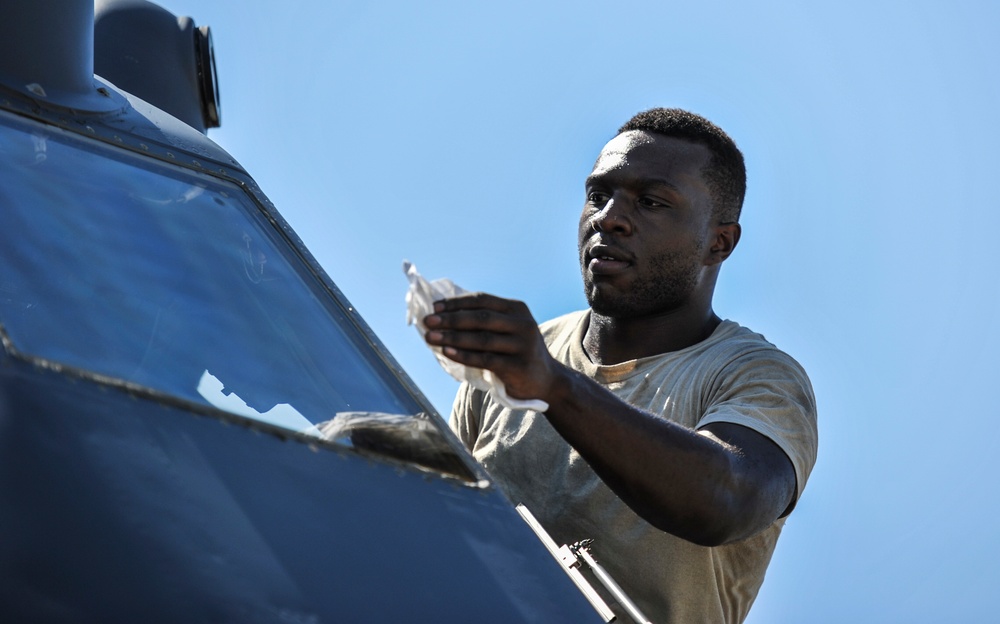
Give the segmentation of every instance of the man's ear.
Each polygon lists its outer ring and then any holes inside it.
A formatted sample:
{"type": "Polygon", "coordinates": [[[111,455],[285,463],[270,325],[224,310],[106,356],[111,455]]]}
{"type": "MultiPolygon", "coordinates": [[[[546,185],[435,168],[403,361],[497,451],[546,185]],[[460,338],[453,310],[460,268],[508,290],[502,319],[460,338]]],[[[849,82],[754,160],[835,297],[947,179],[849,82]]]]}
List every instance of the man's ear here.
{"type": "Polygon", "coordinates": [[[736,222],[719,224],[713,228],[712,235],[712,243],[709,249],[709,253],[706,264],[711,265],[720,264],[730,256],[736,247],[740,239],[741,233],[741,228],[740,224],[736,222]]]}

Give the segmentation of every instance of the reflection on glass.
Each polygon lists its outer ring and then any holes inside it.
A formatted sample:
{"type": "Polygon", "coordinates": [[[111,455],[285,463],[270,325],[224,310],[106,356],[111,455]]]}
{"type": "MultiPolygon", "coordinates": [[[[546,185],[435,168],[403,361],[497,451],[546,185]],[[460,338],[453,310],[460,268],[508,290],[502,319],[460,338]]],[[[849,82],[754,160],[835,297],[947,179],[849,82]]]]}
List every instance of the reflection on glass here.
{"type": "Polygon", "coordinates": [[[329,421],[341,412],[419,413],[420,405],[405,391],[353,324],[245,192],[236,185],[56,133],[48,135],[18,127],[16,121],[0,119],[0,201],[4,222],[0,235],[0,319],[18,350],[127,381],[294,430],[319,435],[313,424],[329,421]]]}
{"type": "Polygon", "coordinates": [[[206,370],[202,375],[196,388],[198,393],[210,404],[220,409],[240,415],[295,431],[321,437],[320,431],[305,417],[287,403],[277,404],[265,413],[259,412],[251,407],[240,397],[234,392],[227,393],[223,383],[206,370]]]}

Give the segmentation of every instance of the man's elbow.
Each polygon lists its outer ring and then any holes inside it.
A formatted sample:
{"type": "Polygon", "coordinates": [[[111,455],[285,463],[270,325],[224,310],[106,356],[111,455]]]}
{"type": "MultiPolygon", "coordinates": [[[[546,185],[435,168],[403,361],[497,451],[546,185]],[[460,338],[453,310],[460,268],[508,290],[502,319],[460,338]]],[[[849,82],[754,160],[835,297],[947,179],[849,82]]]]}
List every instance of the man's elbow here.
{"type": "Polygon", "coordinates": [[[667,511],[661,508],[633,509],[646,521],[657,529],[698,545],[706,547],[714,547],[741,539],[742,535],[737,522],[738,514],[734,505],[716,503],[697,508],[691,505],[687,506],[682,514],[667,511]]]}
{"type": "Polygon", "coordinates": [[[659,529],[703,547],[715,547],[749,538],[764,530],[774,522],[787,505],[768,493],[752,488],[739,487],[733,484],[725,484],[716,488],[712,496],[696,505],[689,505],[683,515],[663,513],[644,514],[648,522],[659,529]]]}
{"type": "Polygon", "coordinates": [[[680,533],[674,532],[677,536],[703,547],[714,547],[741,540],[751,536],[757,532],[756,527],[748,527],[738,504],[720,504],[690,520],[680,533]]]}
{"type": "Polygon", "coordinates": [[[776,491],[769,491],[765,488],[747,487],[733,487],[717,496],[712,509],[705,510],[703,527],[691,541],[702,546],[714,547],[750,538],[771,526],[788,506],[790,502],[790,496],[776,491]]]}

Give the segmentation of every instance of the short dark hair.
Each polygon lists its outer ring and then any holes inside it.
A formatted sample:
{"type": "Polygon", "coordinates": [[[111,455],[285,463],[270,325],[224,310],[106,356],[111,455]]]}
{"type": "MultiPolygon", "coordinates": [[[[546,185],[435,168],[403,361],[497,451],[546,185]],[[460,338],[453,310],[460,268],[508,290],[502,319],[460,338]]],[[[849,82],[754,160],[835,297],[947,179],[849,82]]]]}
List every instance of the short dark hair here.
{"type": "Polygon", "coordinates": [[[691,141],[705,146],[711,153],[711,159],[703,171],[714,205],[714,212],[721,223],[738,222],[746,189],[746,172],[743,156],[733,140],[720,128],[705,118],[681,109],[673,108],[655,108],[636,114],[618,130],[619,134],[634,130],[643,131],[691,141]]]}

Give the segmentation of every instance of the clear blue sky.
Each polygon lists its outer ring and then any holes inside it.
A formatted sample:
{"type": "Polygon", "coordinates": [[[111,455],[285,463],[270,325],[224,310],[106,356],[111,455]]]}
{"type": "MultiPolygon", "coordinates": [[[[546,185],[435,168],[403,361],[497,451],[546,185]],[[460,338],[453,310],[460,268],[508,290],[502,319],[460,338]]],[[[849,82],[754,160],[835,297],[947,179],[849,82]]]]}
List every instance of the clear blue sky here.
{"type": "Polygon", "coordinates": [[[440,411],[447,413],[455,387],[404,321],[402,259],[411,259],[428,278],[449,277],[464,287],[525,300],[540,321],[584,306],[575,247],[576,219],[583,199],[582,182],[602,145],[629,115],[652,106],[679,106],[703,114],[728,130],[746,154],[749,173],[743,241],[723,270],[715,310],[762,333],[801,361],[812,377],[820,409],[820,459],[804,496],[787,525],[750,623],[930,623],[995,621],[994,587],[1000,576],[997,481],[996,376],[999,247],[991,238],[998,206],[1000,2],[977,2],[613,2],[296,2],[161,0],[168,9],[213,27],[221,85],[223,127],[209,134],[247,168],[320,262],[440,411]]]}

